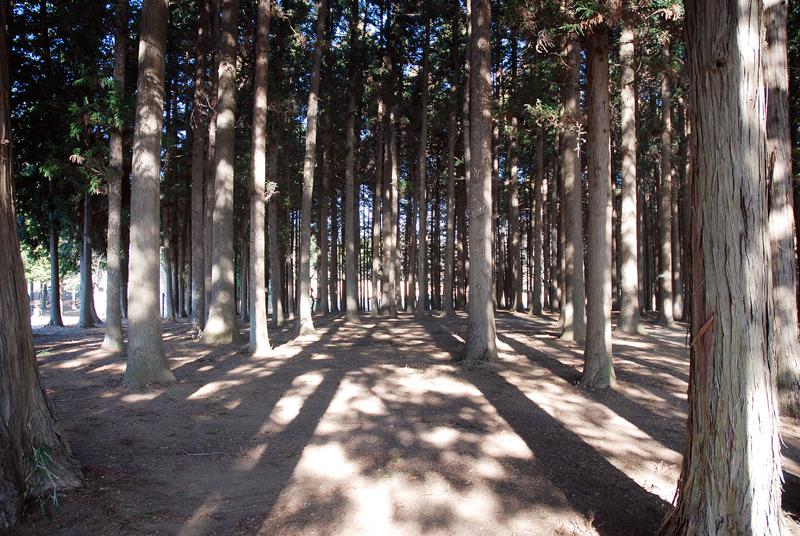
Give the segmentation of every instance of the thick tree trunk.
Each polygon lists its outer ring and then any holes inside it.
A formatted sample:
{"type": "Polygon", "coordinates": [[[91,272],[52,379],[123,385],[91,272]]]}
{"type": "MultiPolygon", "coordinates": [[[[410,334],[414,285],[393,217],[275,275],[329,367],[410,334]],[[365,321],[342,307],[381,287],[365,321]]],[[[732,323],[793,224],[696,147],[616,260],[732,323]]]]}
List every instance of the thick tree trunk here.
{"type": "Polygon", "coordinates": [[[670,326],[674,324],[673,303],[672,268],[672,246],[671,242],[672,222],[672,154],[671,85],[669,76],[670,68],[670,60],[669,43],[665,43],[662,48],[662,53],[664,64],[661,76],[661,104],[662,120],[660,177],[658,223],[659,247],[658,302],[659,316],[658,323],[664,326],[670,326]]]}
{"type": "Polygon", "coordinates": [[[141,16],[136,114],[136,124],[134,134],[131,198],[129,299],[127,364],[125,374],[125,384],[130,387],[139,387],[151,384],[172,382],[175,378],[167,365],[162,342],[159,308],[159,202],[162,119],[164,95],[164,56],[168,23],[168,0],[144,0],[141,16]]]}
{"type": "Polygon", "coordinates": [[[615,376],[612,360],[611,318],[612,300],[611,271],[612,266],[611,251],[612,212],[611,201],[611,150],[610,146],[611,116],[609,95],[608,27],[602,24],[594,28],[588,39],[589,87],[588,95],[589,107],[589,150],[588,159],[589,197],[587,291],[587,329],[584,352],[584,364],[581,385],[590,388],[604,388],[614,385],[615,376]]]}
{"type": "Polygon", "coordinates": [[[617,328],[626,333],[635,333],[640,330],[639,289],[638,277],[637,172],[636,103],[634,59],[635,55],[635,36],[633,27],[628,24],[623,27],[620,39],[621,87],[620,107],[621,121],[622,184],[621,195],[621,239],[619,244],[621,259],[621,289],[620,312],[617,328]]]}
{"type": "MultiPolygon", "coordinates": [[[[121,291],[120,268],[122,197],[123,157],[123,134],[121,128],[111,128],[109,144],[108,211],[107,240],[106,331],[101,348],[112,353],[122,352],[124,348],[121,319],[121,291]]],[[[117,0],[115,7],[114,83],[116,93],[123,94],[125,90],[125,73],[129,0],[117,0]]]]}
{"type": "Polygon", "coordinates": [[[393,218],[393,188],[396,151],[393,148],[393,138],[396,138],[394,124],[394,114],[390,110],[388,122],[388,137],[386,162],[384,172],[388,174],[383,187],[383,201],[382,205],[383,233],[382,276],[383,274],[382,306],[390,317],[397,317],[395,295],[395,271],[393,251],[395,247],[393,240],[396,227],[393,218]]]}
{"type": "Polygon", "coordinates": [[[210,94],[208,96],[210,112],[208,123],[204,194],[204,258],[203,262],[204,270],[204,318],[207,323],[211,305],[213,253],[213,219],[216,195],[216,168],[217,106],[219,87],[219,78],[221,57],[219,44],[220,24],[220,0],[208,0],[209,4],[210,21],[211,76],[210,94]]]}
{"type": "Polygon", "coordinates": [[[268,104],[268,64],[271,0],[259,0],[257,6],[257,18],[254,87],[253,122],[252,189],[250,193],[250,241],[249,264],[249,312],[250,326],[249,349],[253,355],[266,355],[271,351],[267,323],[267,298],[265,240],[265,216],[267,161],[266,155],[268,104]]]}
{"type": "Polygon", "coordinates": [[[3,2],[0,6],[0,118],[0,231],[0,309],[0,430],[0,530],[10,527],[20,520],[27,500],[35,497],[45,501],[58,491],[80,486],[80,470],[58,425],[39,374],[33,347],[27,296],[13,201],[12,153],[9,103],[11,86],[8,65],[9,50],[6,34],[7,4],[3,2]]]}
{"type": "Polygon", "coordinates": [[[765,102],[760,61],[763,44],[762,3],[756,0],[710,0],[700,3],[688,1],[686,17],[689,73],[694,120],[695,164],[692,180],[692,289],[688,435],[675,505],[661,529],[660,535],[711,536],[738,534],[781,535],[781,472],[778,403],[775,386],[773,330],[768,213],[765,102]]]}
{"type": "Polygon", "coordinates": [[[769,164],[770,196],[769,228],[772,258],[773,296],[773,326],[775,353],[778,358],[778,385],[781,408],[787,414],[797,415],[800,411],[800,349],[797,336],[797,303],[795,299],[797,282],[794,240],[794,224],[791,151],[792,146],[789,122],[787,42],[787,4],[785,0],[766,0],[764,14],[766,30],[766,48],[764,58],[764,78],[767,102],[767,156],[769,164]]]}
{"type": "Polygon", "coordinates": [[[84,192],[83,199],[82,230],[80,265],[80,302],[79,325],[83,328],[91,328],[95,326],[95,316],[93,313],[93,289],[92,266],[91,225],[91,196],[88,189],[84,192]]]}
{"type": "Polygon", "coordinates": [[[430,28],[429,11],[427,3],[424,8],[425,12],[425,35],[423,43],[420,114],[420,134],[417,158],[418,177],[417,184],[417,208],[419,227],[419,239],[416,250],[418,289],[416,293],[417,299],[415,315],[418,319],[424,318],[429,307],[428,264],[428,239],[427,228],[428,224],[427,177],[428,101],[428,85],[430,28]]]}
{"type": "Polygon", "coordinates": [[[468,365],[497,358],[496,333],[492,294],[493,254],[494,239],[491,220],[492,212],[491,188],[492,168],[492,119],[491,56],[490,43],[491,9],[489,0],[475,0],[471,15],[470,60],[471,69],[470,88],[471,95],[470,118],[471,167],[468,191],[470,220],[469,233],[470,250],[468,326],[462,358],[468,365]]]}
{"type": "Polygon", "coordinates": [[[206,128],[204,121],[203,107],[207,98],[206,89],[206,56],[209,46],[207,34],[209,19],[209,0],[199,0],[198,5],[197,40],[193,103],[191,119],[192,142],[191,181],[191,291],[192,308],[191,321],[193,329],[199,330],[205,327],[205,251],[206,245],[204,231],[204,192],[206,128]]]}
{"type": "Polygon", "coordinates": [[[576,35],[570,33],[565,39],[563,55],[566,66],[566,79],[562,89],[562,97],[566,118],[566,124],[562,133],[563,139],[563,164],[562,168],[565,208],[565,243],[564,252],[565,274],[565,288],[563,310],[563,330],[561,336],[561,340],[583,342],[585,338],[585,295],[583,241],[583,223],[581,173],[581,163],[579,155],[579,133],[581,118],[579,95],[580,83],[580,45],[576,35]]]}
{"type": "Polygon", "coordinates": [[[358,60],[359,17],[359,5],[358,0],[352,0],[351,5],[350,32],[349,89],[346,128],[346,139],[347,153],[345,165],[344,218],[345,280],[345,317],[348,322],[358,321],[358,285],[356,243],[358,235],[356,227],[359,207],[355,179],[356,139],[355,124],[355,111],[358,98],[358,92],[356,74],[356,64],[358,60]]]}
{"type": "Polygon", "coordinates": [[[236,58],[239,6],[239,0],[221,0],[223,9],[219,55],[215,156],[214,195],[212,237],[211,298],[208,320],[202,335],[203,342],[212,344],[233,342],[239,337],[236,313],[233,212],[235,114],[236,102],[236,58]]]}
{"type": "Polygon", "coordinates": [[[544,147],[545,129],[541,126],[537,137],[536,154],[536,177],[534,178],[533,211],[531,218],[530,232],[532,233],[533,277],[530,309],[530,313],[537,316],[542,314],[543,304],[543,283],[542,279],[543,265],[542,228],[543,188],[546,188],[546,178],[544,172],[544,147]]]}
{"type": "Polygon", "coordinates": [[[314,48],[306,122],[305,149],[301,204],[301,230],[299,268],[298,274],[300,286],[299,293],[299,316],[297,332],[300,336],[316,334],[316,330],[313,323],[311,296],[311,218],[314,171],[316,160],[317,128],[318,116],[318,98],[320,83],[320,74],[322,54],[324,45],[327,4],[327,0],[317,0],[316,42],[314,48]]]}

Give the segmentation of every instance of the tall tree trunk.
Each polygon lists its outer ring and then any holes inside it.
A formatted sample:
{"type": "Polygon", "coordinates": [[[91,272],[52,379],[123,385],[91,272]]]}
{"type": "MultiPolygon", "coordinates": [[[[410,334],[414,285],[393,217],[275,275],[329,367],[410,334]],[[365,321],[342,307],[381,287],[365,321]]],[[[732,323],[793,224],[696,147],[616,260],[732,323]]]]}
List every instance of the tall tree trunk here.
{"type": "Polygon", "coordinates": [[[449,109],[447,147],[447,183],[446,206],[446,228],[443,293],[443,308],[447,316],[455,316],[454,298],[455,262],[455,229],[456,225],[455,202],[455,158],[457,131],[457,97],[458,77],[458,43],[460,7],[458,2],[454,2],[451,29],[452,40],[451,49],[451,74],[452,72],[449,109]]]}
{"type": "Polygon", "coordinates": [[[222,19],[219,55],[215,157],[214,200],[212,234],[211,301],[208,318],[202,337],[204,342],[212,344],[234,342],[238,336],[236,311],[233,220],[234,154],[236,91],[236,58],[239,6],[239,0],[222,0],[222,19]]]}
{"type": "Polygon", "coordinates": [[[380,299],[382,293],[380,271],[381,263],[379,254],[381,247],[381,200],[383,196],[382,186],[385,168],[385,159],[384,154],[385,150],[384,137],[384,105],[382,96],[379,92],[377,104],[376,133],[376,162],[375,183],[373,187],[372,222],[372,241],[371,245],[372,261],[371,273],[372,297],[372,316],[377,316],[383,304],[380,299]]]}
{"type": "Polygon", "coordinates": [[[491,9],[489,0],[474,0],[471,18],[471,70],[470,87],[471,95],[470,118],[471,166],[468,192],[470,217],[469,238],[471,257],[470,261],[468,322],[463,359],[468,364],[497,359],[495,320],[492,297],[493,251],[494,239],[491,220],[492,212],[491,188],[492,168],[492,125],[491,114],[492,104],[490,36],[491,20],[491,9]]]}
{"type": "Polygon", "coordinates": [[[542,222],[543,188],[546,188],[546,182],[544,162],[544,148],[545,128],[540,126],[537,138],[536,153],[536,176],[534,180],[534,204],[531,219],[530,232],[532,233],[533,279],[532,301],[530,305],[530,312],[534,315],[541,315],[543,307],[543,283],[542,279],[543,265],[542,230],[542,222]]]}
{"type": "Polygon", "coordinates": [[[517,117],[510,118],[510,132],[507,158],[509,162],[508,167],[510,172],[507,183],[509,188],[508,195],[509,204],[508,209],[509,245],[509,261],[510,287],[512,291],[510,307],[517,311],[523,311],[524,307],[522,298],[523,290],[521,259],[521,230],[520,226],[518,172],[517,141],[517,117]]]}
{"type": "Polygon", "coordinates": [[[565,39],[563,55],[566,66],[566,79],[562,89],[562,97],[567,123],[562,133],[563,139],[563,165],[562,169],[564,189],[565,211],[565,246],[564,250],[565,272],[565,290],[563,310],[563,330],[561,336],[561,340],[583,342],[585,338],[585,305],[582,196],[581,179],[581,163],[579,155],[579,133],[581,118],[579,95],[580,83],[580,46],[577,36],[571,33],[565,39]]]}
{"type": "MultiPolygon", "coordinates": [[[[107,242],[107,251],[106,262],[107,266],[106,331],[102,346],[104,350],[115,353],[122,352],[124,348],[121,320],[121,292],[120,269],[122,197],[123,157],[123,137],[122,128],[111,128],[109,144],[108,209],[107,242]]],[[[128,25],[128,10],[129,0],[117,0],[115,6],[114,80],[116,93],[123,95],[125,90],[125,72],[128,25]]]]}
{"type": "Polygon", "coordinates": [[[250,326],[249,349],[253,355],[265,355],[271,351],[267,323],[267,286],[266,282],[265,227],[266,177],[267,173],[266,158],[268,103],[268,64],[271,0],[259,0],[257,6],[257,19],[254,86],[253,122],[252,189],[250,193],[250,227],[249,282],[250,326]]]}
{"type": "Polygon", "coordinates": [[[358,201],[355,180],[356,139],[355,124],[355,112],[358,96],[356,73],[356,64],[358,60],[359,17],[359,5],[358,0],[352,0],[351,5],[350,32],[349,86],[346,128],[346,139],[347,153],[345,165],[344,218],[345,278],[345,317],[348,322],[358,321],[358,291],[356,243],[358,235],[357,229],[358,201]]]}
{"type": "Polygon", "coordinates": [[[794,222],[791,154],[792,146],[789,122],[789,89],[787,51],[787,2],[783,0],[764,0],[764,15],[766,30],[766,48],[764,58],[764,75],[767,103],[767,143],[769,168],[770,198],[769,226],[772,260],[773,296],[773,323],[775,352],[778,357],[778,385],[781,407],[785,413],[792,415],[800,414],[800,349],[797,336],[797,303],[795,299],[797,283],[797,272],[794,243],[794,222]]]}
{"type": "Polygon", "coordinates": [[[204,229],[204,192],[206,128],[204,121],[203,107],[207,98],[206,89],[206,57],[209,47],[207,32],[209,21],[209,0],[198,0],[198,13],[193,105],[191,120],[192,143],[191,180],[191,291],[192,309],[191,322],[194,330],[203,329],[205,325],[205,248],[211,246],[205,242],[204,229]]]}
{"type": "MultiPolygon", "coordinates": [[[[280,238],[278,225],[280,208],[278,202],[280,193],[277,191],[269,197],[268,230],[270,261],[270,290],[272,305],[272,325],[276,327],[282,326],[284,321],[283,272],[284,259],[281,254],[282,250],[282,242],[280,238]]],[[[277,170],[278,146],[274,127],[270,136],[270,150],[268,166],[270,181],[277,184],[277,170]]]]}
{"type": "Polygon", "coordinates": [[[611,149],[610,144],[611,118],[609,94],[608,28],[604,23],[594,28],[588,39],[589,87],[589,155],[589,197],[587,289],[587,331],[584,352],[584,364],[581,386],[599,389],[611,386],[616,382],[612,359],[611,319],[612,299],[611,272],[612,263],[611,254],[612,211],[611,202],[611,149]]]}
{"type": "Polygon", "coordinates": [[[416,252],[417,258],[417,276],[418,282],[417,301],[415,313],[416,318],[421,319],[426,315],[429,304],[428,271],[428,245],[427,224],[428,226],[427,175],[428,103],[428,86],[430,25],[429,6],[426,1],[424,5],[425,17],[425,35],[423,43],[420,114],[420,134],[417,158],[418,177],[417,184],[417,207],[419,227],[419,239],[416,252]]]}
{"type": "Polygon", "coordinates": [[[638,274],[637,175],[636,102],[634,59],[635,55],[635,38],[634,29],[629,23],[623,27],[620,39],[621,87],[620,107],[621,121],[622,184],[621,193],[621,240],[618,245],[621,256],[621,289],[620,312],[617,328],[626,333],[637,333],[640,329],[639,291],[638,274]]]}
{"type": "Polygon", "coordinates": [[[659,260],[660,270],[658,278],[658,294],[659,324],[666,326],[674,325],[673,306],[672,265],[672,247],[671,243],[672,221],[672,140],[671,104],[670,61],[669,43],[665,43],[662,47],[662,53],[664,64],[661,76],[661,93],[662,123],[661,146],[661,178],[659,192],[658,226],[659,238],[659,260]]]}
{"type": "MultiPolygon", "coordinates": [[[[323,314],[330,313],[329,302],[329,249],[328,220],[330,204],[330,198],[331,160],[332,156],[331,152],[333,125],[329,124],[324,130],[323,138],[321,180],[318,198],[318,212],[319,216],[318,229],[318,246],[319,250],[318,261],[318,296],[320,303],[320,309],[323,314]]],[[[329,113],[329,123],[333,122],[329,113]]]]}
{"type": "Polygon", "coordinates": [[[220,0],[209,0],[210,25],[211,73],[211,82],[210,93],[208,97],[210,112],[208,124],[205,176],[204,205],[204,287],[204,299],[205,305],[204,318],[207,323],[211,305],[213,252],[213,218],[216,195],[216,157],[217,119],[218,115],[217,108],[221,56],[219,39],[221,22],[220,17],[220,0]]]}
{"type": "MultiPolygon", "coordinates": [[[[166,306],[166,318],[174,322],[176,321],[174,295],[172,252],[171,231],[172,212],[168,201],[163,208],[161,217],[162,221],[163,249],[163,266],[165,274],[165,280],[167,288],[164,290],[166,306]]],[[[166,151],[167,155],[165,158],[165,167],[168,168],[169,155],[169,151],[166,151]]]]}
{"type": "Polygon", "coordinates": [[[14,525],[21,517],[27,501],[34,497],[47,498],[59,491],[76,487],[81,484],[80,467],[72,456],[68,445],[55,418],[54,412],[40,379],[33,346],[29,310],[13,198],[12,152],[10,120],[10,98],[11,84],[8,63],[9,50],[6,32],[8,3],[0,3],[0,141],[0,255],[0,316],[3,320],[0,324],[0,531],[14,525]]]}
{"type": "MultiPolygon", "coordinates": [[[[551,311],[560,310],[559,285],[560,275],[559,254],[558,256],[559,246],[559,226],[558,203],[559,196],[558,181],[558,177],[561,171],[555,165],[548,179],[547,190],[547,198],[549,242],[549,255],[547,264],[549,273],[548,283],[549,305],[551,311]]],[[[559,137],[557,132],[555,147],[559,148],[559,137]]]]}
{"type": "Polygon", "coordinates": [[[63,327],[63,322],[61,312],[61,292],[59,262],[59,233],[57,219],[55,212],[55,192],[54,179],[50,178],[48,184],[51,208],[49,216],[50,220],[49,246],[50,262],[50,317],[48,325],[52,326],[63,327]]]}
{"type": "Polygon", "coordinates": [[[318,98],[320,83],[320,73],[325,34],[325,22],[327,9],[327,0],[317,0],[316,42],[314,48],[306,122],[305,151],[303,170],[303,176],[301,206],[301,234],[299,268],[298,274],[300,286],[299,293],[299,307],[298,336],[311,335],[316,333],[312,317],[312,306],[310,293],[311,287],[311,218],[314,171],[316,160],[317,128],[318,116],[318,98]]]}
{"type": "Polygon", "coordinates": [[[675,506],[661,528],[660,535],[711,536],[737,534],[782,535],[780,451],[778,405],[773,364],[776,349],[773,343],[769,232],[764,83],[760,61],[763,43],[762,4],[759,0],[709,0],[701,3],[687,2],[686,29],[695,148],[691,149],[695,158],[692,182],[692,287],[690,365],[687,438],[675,506]]]}
{"type": "Polygon", "coordinates": [[[91,328],[95,326],[95,318],[93,314],[93,289],[92,266],[91,225],[91,197],[87,187],[83,197],[82,232],[80,264],[80,302],[79,325],[83,328],[91,328]]]}
{"type": "Polygon", "coordinates": [[[330,175],[334,180],[331,190],[331,232],[330,255],[328,285],[328,294],[330,298],[331,308],[331,312],[338,313],[340,309],[339,304],[339,294],[338,290],[339,274],[339,252],[338,248],[339,228],[339,214],[337,200],[337,192],[335,184],[335,175],[330,175]]]}
{"type": "Polygon", "coordinates": [[[467,308],[467,298],[469,263],[468,258],[469,245],[467,241],[467,233],[466,218],[471,167],[470,122],[471,66],[471,48],[472,44],[471,33],[472,29],[471,16],[471,0],[465,0],[465,20],[466,40],[464,50],[464,81],[462,91],[463,95],[462,102],[462,122],[464,183],[458,190],[456,201],[457,205],[457,242],[456,247],[458,255],[458,265],[457,269],[459,285],[457,296],[457,308],[467,308]]]}
{"type": "Polygon", "coordinates": [[[162,342],[159,308],[159,200],[163,105],[164,97],[164,57],[168,24],[168,0],[144,0],[141,17],[136,112],[136,123],[134,133],[131,199],[128,345],[125,384],[131,387],[139,387],[151,384],[172,382],[175,378],[167,365],[162,342]]]}

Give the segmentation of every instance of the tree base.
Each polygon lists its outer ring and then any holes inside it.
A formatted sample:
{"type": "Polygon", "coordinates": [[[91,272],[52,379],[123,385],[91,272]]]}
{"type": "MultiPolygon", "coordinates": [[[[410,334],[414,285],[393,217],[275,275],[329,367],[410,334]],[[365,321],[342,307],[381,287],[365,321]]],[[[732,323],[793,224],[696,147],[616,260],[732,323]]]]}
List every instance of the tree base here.
{"type": "Polygon", "coordinates": [[[124,377],[124,387],[131,389],[138,389],[153,386],[165,386],[173,383],[177,380],[171,370],[165,367],[145,367],[139,368],[127,366],[124,377]]]}
{"type": "Polygon", "coordinates": [[[123,342],[120,338],[119,340],[106,334],[106,335],[101,345],[102,350],[112,354],[119,354],[124,353],[125,347],[123,342]]]}
{"type": "Polygon", "coordinates": [[[302,319],[298,324],[297,333],[297,337],[313,337],[317,335],[317,331],[310,318],[304,321],[302,319]]]}

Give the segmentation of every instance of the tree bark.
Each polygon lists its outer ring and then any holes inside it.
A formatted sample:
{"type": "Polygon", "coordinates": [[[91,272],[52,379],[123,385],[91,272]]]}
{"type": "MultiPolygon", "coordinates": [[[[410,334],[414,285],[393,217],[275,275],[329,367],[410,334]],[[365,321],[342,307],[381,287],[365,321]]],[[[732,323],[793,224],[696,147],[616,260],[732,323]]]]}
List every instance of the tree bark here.
{"type": "Polygon", "coordinates": [[[346,137],[347,153],[345,165],[344,222],[345,274],[345,319],[349,322],[358,321],[358,286],[356,244],[358,234],[356,228],[359,207],[355,182],[356,137],[355,126],[355,112],[358,96],[356,73],[356,64],[358,59],[359,33],[359,5],[358,0],[352,0],[351,5],[350,32],[349,87],[346,128],[346,137]]]}
{"type": "MultiPolygon", "coordinates": [[[[115,126],[110,132],[109,143],[108,211],[106,265],[107,263],[106,332],[101,346],[104,350],[115,353],[123,352],[124,348],[121,319],[121,290],[120,267],[122,199],[123,157],[123,130],[115,126]]],[[[125,90],[125,74],[128,22],[128,10],[129,0],[117,0],[115,7],[114,81],[116,91],[121,97],[125,90]]]]}
{"type": "Polygon", "coordinates": [[[222,0],[222,19],[219,55],[215,152],[214,206],[213,211],[212,238],[211,297],[208,319],[202,337],[204,342],[212,344],[233,342],[239,337],[236,313],[233,212],[235,112],[236,102],[236,59],[239,5],[239,0],[222,0]]]}
{"type": "MultiPolygon", "coordinates": [[[[330,123],[324,130],[323,138],[321,179],[321,183],[318,196],[318,212],[319,216],[318,231],[318,296],[322,314],[330,313],[329,302],[329,229],[328,222],[330,203],[331,158],[332,132],[333,127],[330,123]]],[[[328,117],[328,122],[332,122],[332,118],[328,117]]]]}
{"type": "Polygon", "coordinates": [[[636,82],[634,66],[635,48],[635,38],[634,29],[629,23],[623,27],[620,39],[621,87],[620,107],[621,121],[622,184],[621,195],[621,240],[618,245],[621,255],[621,289],[620,312],[617,328],[626,333],[635,333],[640,330],[639,287],[638,279],[637,168],[636,95],[635,86],[636,82]]]}
{"type": "Polygon", "coordinates": [[[266,160],[268,101],[268,64],[271,0],[259,0],[257,6],[257,18],[254,87],[253,120],[252,188],[250,198],[250,227],[249,284],[250,326],[249,349],[253,355],[266,355],[271,351],[267,323],[267,299],[265,239],[266,166],[266,160]]]}
{"type": "Polygon", "coordinates": [[[301,336],[315,334],[316,330],[313,323],[311,298],[310,294],[311,286],[311,217],[314,171],[316,160],[317,129],[318,115],[318,98],[320,83],[320,73],[325,34],[325,22],[327,9],[327,0],[317,0],[316,41],[314,47],[310,86],[307,111],[301,206],[301,234],[298,277],[300,285],[299,294],[299,316],[297,333],[301,336]]]}
{"type": "Polygon", "coordinates": [[[419,227],[419,240],[416,248],[418,289],[416,293],[417,299],[415,315],[418,320],[426,316],[429,305],[428,270],[428,242],[427,227],[428,223],[427,180],[426,172],[427,168],[428,108],[428,85],[430,26],[429,6],[426,1],[424,6],[425,14],[425,35],[423,43],[420,114],[420,134],[417,158],[418,177],[417,184],[417,208],[419,227]]]}
{"type": "Polygon", "coordinates": [[[694,165],[692,180],[692,291],[688,434],[675,504],[658,534],[716,536],[735,534],[781,535],[781,470],[778,407],[774,368],[775,348],[772,337],[771,255],[769,242],[765,104],[761,64],[762,41],[762,3],[757,0],[687,2],[686,22],[690,99],[693,105],[694,165]]]}
{"type": "Polygon", "coordinates": [[[131,199],[129,295],[128,326],[128,355],[125,374],[125,384],[130,387],[140,387],[150,384],[174,382],[174,377],[167,365],[162,342],[159,304],[159,200],[163,102],[164,98],[164,56],[168,23],[168,0],[145,0],[141,14],[136,114],[136,122],[134,134],[131,199]]]}
{"type": "Polygon", "coordinates": [[[92,266],[91,225],[91,196],[87,188],[83,196],[82,232],[80,266],[80,302],[79,325],[83,328],[90,328],[95,327],[95,318],[93,312],[93,289],[92,266]]]}
{"type": "MultiPolygon", "coordinates": [[[[283,258],[281,254],[282,249],[278,226],[279,218],[279,192],[275,191],[269,199],[268,222],[269,253],[270,259],[270,290],[272,305],[272,325],[276,327],[282,326],[284,321],[283,276],[283,258]]],[[[274,127],[270,136],[270,151],[268,165],[269,177],[272,182],[277,184],[277,170],[278,146],[274,127]]]]}
{"type": "Polygon", "coordinates": [[[61,292],[59,262],[59,233],[56,213],[55,212],[55,192],[54,181],[51,177],[48,181],[51,208],[49,216],[50,220],[49,248],[50,260],[50,317],[48,325],[52,326],[63,327],[63,322],[61,312],[61,292]]]}
{"type": "Polygon", "coordinates": [[[470,180],[468,190],[470,220],[469,233],[470,252],[468,325],[462,359],[469,365],[497,358],[496,333],[492,293],[494,238],[491,219],[492,213],[491,187],[492,169],[492,121],[491,54],[490,43],[491,9],[489,0],[475,0],[471,15],[470,58],[471,71],[470,86],[471,97],[470,114],[470,180]]]}
{"type": "Polygon", "coordinates": [[[562,96],[566,123],[563,130],[563,164],[562,168],[565,208],[565,243],[564,252],[565,274],[565,288],[563,310],[563,328],[561,339],[567,341],[584,342],[586,333],[585,318],[585,298],[581,172],[581,163],[579,153],[579,131],[581,124],[581,115],[579,95],[580,83],[580,46],[577,36],[571,33],[566,37],[563,54],[566,65],[566,79],[562,89],[562,96]]]}
{"type": "Polygon", "coordinates": [[[381,247],[381,213],[382,185],[385,167],[385,161],[384,154],[385,150],[384,137],[384,102],[380,93],[377,98],[376,139],[376,162],[375,183],[373,187],[372,222],[372,241],[371,245],[372,261],[371,273],[372,295],[372,316],[376,316],[380,313],[382,291],[380,274],[381,260],[379,254],[381,247]]]}
{"type": "Polygon", "coordinates": [[[211,21],[210,25],[211,73],[211,84],[209,97],[209,112],[204,191],[204,258],[203,262],[204,270],[204,301],[205,309],[203,313],[205,321],[207,322],[211,306],[213,251],[213,220],[216,192],[215,186],[216,170],[216,161],[215,157],[217,132],[217,107],[219,84],[220,61],[221,61],[219,37],[220,31],[220,0],[208,0],[211,21]]]}
{"type": "Polygon", "coordinates": [[[447,147],[447,183],[446,206],[446,229],[443,292],[443,308],[447,316],[455,316],[454,298],[455,262],[455,229],[456,225],[455,202],[455,158],[457,131],[457,111],[458,63],[458,43],[460,7],[458,2],[454,2],[451,29],[452,40],[451,49],[451,74],[452,72],[449,109],[447,147]]]}
{"type": "Polygon", "coordinates": [[[660,271],[658,277],[658,294],[659,324],[665,326],[674,325],[672,274],[672,246],[671,242],[672,222],[672,156],[671,85],[669,77],[670,63],[669,43],[664,43],[662,47],[662,53],[664,64],[661,76],[661,102],[662,120],[660,177],[658,223],[659,245],[659,261],[660,271]]]}
{"type": "Polygon", "coordinates": [[[775,351],[778,358],[778,385],[781,407],[786,414],[797,415],[800,411],[800,349],[797,336],[797,303],[795,299],[797,282],[794,240],[794,222],[791,154],[792,146],[789,122],[789,90],[787,48],[787,2],[783,0],[766,0],[764,4],[764,15],[766,31],[766,48],[764,58],[764,75],[767,103],[767,154],[769,165],[770,199],[769,227],[772,258],[773,295],[773,327],[775,351]]]}
{"type": "Polygon", "coordinates": [[[612,266],[611,251],[612,214],[611,197],[611,149],[610,145],[611,121],[609,92],[608,28],[604,23],[594,28],[588,39],[589,87],[589,148],[588,159],[589,197],[587,291],[587,329],[584,352],[584,364],[581,385],[590,388],[602,388],[614,386],[615,376],[612,360],[611,320],[612,298],[611,271],[612,266]]]}

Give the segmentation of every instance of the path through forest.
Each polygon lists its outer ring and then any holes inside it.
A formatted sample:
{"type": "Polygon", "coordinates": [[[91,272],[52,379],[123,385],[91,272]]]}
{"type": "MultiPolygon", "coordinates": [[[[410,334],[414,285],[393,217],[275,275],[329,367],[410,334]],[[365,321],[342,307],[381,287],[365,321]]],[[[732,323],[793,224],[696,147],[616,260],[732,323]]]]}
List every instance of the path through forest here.
{"type": "MultiPolygon", "coordinates": [[[[499,313],[500,364],[467,371],[452,362],[461,345],[466,318],[417,321],[408,316],[349,325],[340,318],[318,319],[318,340],[292,341],[290,327],[272,331],[275,357],[253,360],[242,345],[210,349],[193,341],[187,324],[165,324],[165,345],[178,383],[169,389],[135,392],[122,389],[123,357],[111,357],[99,350],[103,331],[43,328],[35,334],[42,375],[88,481],[86,489],[60,498],[60,511],[53,517],[36,512],[14,534],[230,535],[249,534],[433,534],[604,535],[653,534],[663,516],[676,486],[684,434],[688,369],[685,326],[667,330],[648,323],[648,335],[632,337],[615,334],[614,355],[619,384],[615,391],[589,392],[575,386],[582,360],[580,348],[557,340],[554,318],[535,319],[523,314],[499,313]]],[[[784,439],[787,443],[785,509],[800,512],[800,433],[795,421],[784,421],[784,439]]]]}

